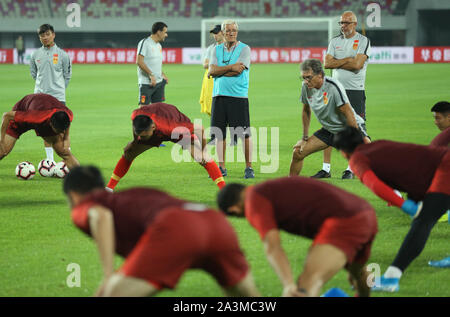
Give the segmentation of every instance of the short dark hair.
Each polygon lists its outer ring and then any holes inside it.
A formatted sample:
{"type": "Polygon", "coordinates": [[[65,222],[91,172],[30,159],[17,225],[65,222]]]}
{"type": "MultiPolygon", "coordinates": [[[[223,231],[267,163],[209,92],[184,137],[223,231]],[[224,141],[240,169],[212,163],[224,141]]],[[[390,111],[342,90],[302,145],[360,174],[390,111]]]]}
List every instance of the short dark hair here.
{"type": "Polygon", "coordinates": [[[325,77],[325,73],[323,69],[322,64],[319,59],[306,59],[301,65],[301,71],[306,71],[311,70],[315,76],[316,75],[321,74],[323,78],[324,75],[325,77]]]}
{"type": "Polygon", "coordinates": [[[70,125],[70,119],[67,113],[63,111],[57,111],[51,116],[50,121],[52,125],[55,129],[59,131],[63,131],[67,129],[70,125]]]}
{"type": "Polygon", "coordinates": [[[40,26],[37,31],[39,33],[37,34],[42,34],[48,31],[49,30],[53,33],[54,33],[54,29],[52,25],[48,24],[44,24],[40,26]]]}
{"type": "Polygon", "coordinates": [[[133,128],[135,133],[138,134],[142,133],[144,131],[148,130],[153,122],[153,121],[149,116],[145,115],[137,115],[133,120],[133,128]]]}
{"type": "Polygon", "coordinates": [[[78,166],[70,170],[69,174],[64,178],[63,185],[63,190],[66,195],[70,191],[76,192],[81,194],[85,194],[90,192],[95,189],[105,188],[104,180],[100,171],[97,167],[93,166],[78,166]]]}
{"type": "Polygon", "coordinates": [[[217,204],[220,210],[225,213],[225,214],[230,215],[230,213],[228,213],[228,208],[232,206],[237,204],[239,202],[242,190],[246,189],[245,188],[245,185],[240,184],[236,183],[230,183],[232,184],[228,184],[219,191],[217,195],[217,204]]]}
{"type": "Polygon", "coordinates": [[[436,112],[445,114],[450,113],[450,103],[446,101],[439,101],[441,102],[437,102],[431,109],[431,112],[436,112]]]}
{"type": "Polygon", "coordinates": [[[353,153],[357,146],[364,143],[364,137],[362,133],[359,129],[352,127],[347,127],[347,128],[339,132],[334,136],[333,141],[333,145],[336,149],[341,150],[347,153],[353,153]]]}
{"type": "Polygon", "coordinates": [[[159,31],[163,31],[164,27],[168,27],[167,26],[164,22],[157,22],[152,25],[152,34],[156,34],[159,31]]]}

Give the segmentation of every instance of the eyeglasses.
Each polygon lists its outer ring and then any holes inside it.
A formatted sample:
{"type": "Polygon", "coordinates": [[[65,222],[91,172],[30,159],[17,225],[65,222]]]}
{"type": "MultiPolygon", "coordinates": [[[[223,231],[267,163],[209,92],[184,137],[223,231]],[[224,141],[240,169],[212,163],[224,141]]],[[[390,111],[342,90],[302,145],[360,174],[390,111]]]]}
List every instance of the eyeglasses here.
{"type": "Polygon", "coordinates": [[[300,79],[301,80],[311,81],[316,75],[311,75],[307,76],[301,76],[300,79]]]}
{"type": "Polygon", "coordinates": [[[338,25],[342,26],[343,25],[347,25],[352,24],[357,22],[347,22],[343,21],[345,22],[338,22],[338,25]]]}

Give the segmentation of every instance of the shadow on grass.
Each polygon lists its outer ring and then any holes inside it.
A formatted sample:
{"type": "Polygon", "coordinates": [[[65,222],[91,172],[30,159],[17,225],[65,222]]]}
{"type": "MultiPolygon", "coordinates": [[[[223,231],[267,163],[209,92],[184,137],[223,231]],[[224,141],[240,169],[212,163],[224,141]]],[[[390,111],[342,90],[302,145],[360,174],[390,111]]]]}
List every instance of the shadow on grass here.
{"type": "Polygon", "coordinates": [[[2,209],[11,208],[30,207],[39,206],[52,205],[56,205],[67,204],[67,201],[64,199],[61,199],[57,200],[31,200],[9,201],[4,201],[0,202],[0,213],[2,209]]]}

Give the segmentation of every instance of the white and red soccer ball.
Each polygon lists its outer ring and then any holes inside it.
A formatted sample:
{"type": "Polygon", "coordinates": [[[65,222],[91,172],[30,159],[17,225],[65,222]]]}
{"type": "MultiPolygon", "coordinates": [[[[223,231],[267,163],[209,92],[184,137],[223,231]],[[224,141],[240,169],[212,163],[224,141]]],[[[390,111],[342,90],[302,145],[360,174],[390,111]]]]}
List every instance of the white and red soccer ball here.
{"type": "Polygon", "coordinates": [[[35,175],[36,171],[34,166],[32,163],[25,161],[27,162],[22,162],[17,165],[16,168],[15,173],[18,178],[24,180],[28,180],[32,179],[35,175]]]}
{"type": "Polygon", "coordinates": [[[42,177],[51,177],[54,175],[56,167],[56,163],[52,160],[48,159],[43,159],[45,160],[41,160],[38,166],[38,171],[42,177]]]}
{"type": "Polygon", "coordinates": [[[69,173],[69,169],[68,168],[64,162],[59,162],[55,164],[57,165],[56,166],[54,172],[54,176],[58,177],[59,178],[63,178],[69,173]]]}

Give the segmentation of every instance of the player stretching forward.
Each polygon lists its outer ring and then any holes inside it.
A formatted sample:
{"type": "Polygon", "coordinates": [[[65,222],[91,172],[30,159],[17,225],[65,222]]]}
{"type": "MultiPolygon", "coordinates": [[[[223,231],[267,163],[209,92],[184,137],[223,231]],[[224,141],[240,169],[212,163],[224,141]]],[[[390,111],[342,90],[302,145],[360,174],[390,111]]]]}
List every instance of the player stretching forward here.
{"type": "Polygon", "coordinates": [[[47,143],[51,145],[58,155],[62,158],[69,169],[79,165],[78,160],[71,154],[69,134],[70,124],[73,119],[73,115],[72,111],[54,97],[47,94],[30,94],[21,99],[10,111],[3,114],[1,127],[0,148],[0,160],[9,154],[13,148],[18,138],[24,133],[31,129],[35,130],[37,136],[42,137],[47,143]]]}
{"type": "Polygon", "coordinates": [[[201,165],[206,169],[209,175],[219,188],[225,187],[225,182],[217,164],[211,159],[207,159],[204,150],[206,142],[203,137],[203,128],[199,131],[194,131],[194,127],[189,118],[182,113],[173,105],[162,103],[152,103],[154,104],[142,106],[138,109],[134,110],[131,117],[133,124],[133,141],[128,144],[124,150],[124,154],[117,164],[115,168],[106,189],[113,191],[120,180],[128,171],[134,159],[147,150],[153,147],[158,147],[163,141],[170,141],[180,144],[184,149],[189,150],[192,157],[201,165]]]}
{"type": "Polygon", "coordinates": [[[247,218],[250,223],[259,233],[265,247],[266,256],[282,283],[284,296],[319,296],[322,286],[343,268],[349,271],[350,280],[360,296],[370,296],[370,289],[367,283],[368,274],[365,264],[369,257],[372,243],[377,232],[377,222],[374,210],[366,201],[334,186],[313,179],[301,177],[287,177],[268,181],[249,187],[239,184],[228,184],[218,194],[217,199],[218,205],[224,213],[247,218]],[[304,269],[296,284],[286,255],[281,245],[279,229],[314,240],[308,252],[304,269]]]}
{"type": "Polygon", "coordinates": [[[163,288],[174,288],[184,272],[191,268],[202,269],[212,275],[222,287],[227,296],[260,296],[253,282],[248,264],[239,246],[237,237],[232,227],[222,214],[203,205],[177,199],[161,191],[148,188],[135,188],[116,193],[111,193],[104,190],[104,183],[100,171],[94,167],[76,167],[64,179],[64,191],[69,198],[72,210],[72,218],[75,225],[94,239],[97,244],[104,273],[103,281],[97,292],[96,296],[148,296],[153,295],[163,288]],[[125,262],[118,272],[114,272],[114,253],[125,257],[125,262]]]}
{"type": "Polygon", "coordinates": [[[382,140],[367,144],[363,144],[363,136],[356,128],[348,128],[336,135],[334,142],[335,147],[340,150],[349,161],[350,167],[365,185],[381,198],[403,210],[414,218],[411,227],[402,244],[393,263],[389,266],[381,280],[381,285],[375,287],[374,290],[394,292],[399,290],[399,281],[404,271],[415,258],[419,256],[425,246],[430,233],[437,221],[450,207],[450,149],[446,147],[423,146],[382,140]],[[406,192],[410,199],[406,200],[396,195],[392,188],[406,192]],[[423,201],[423,205],[416,202],[423,201]]]}

